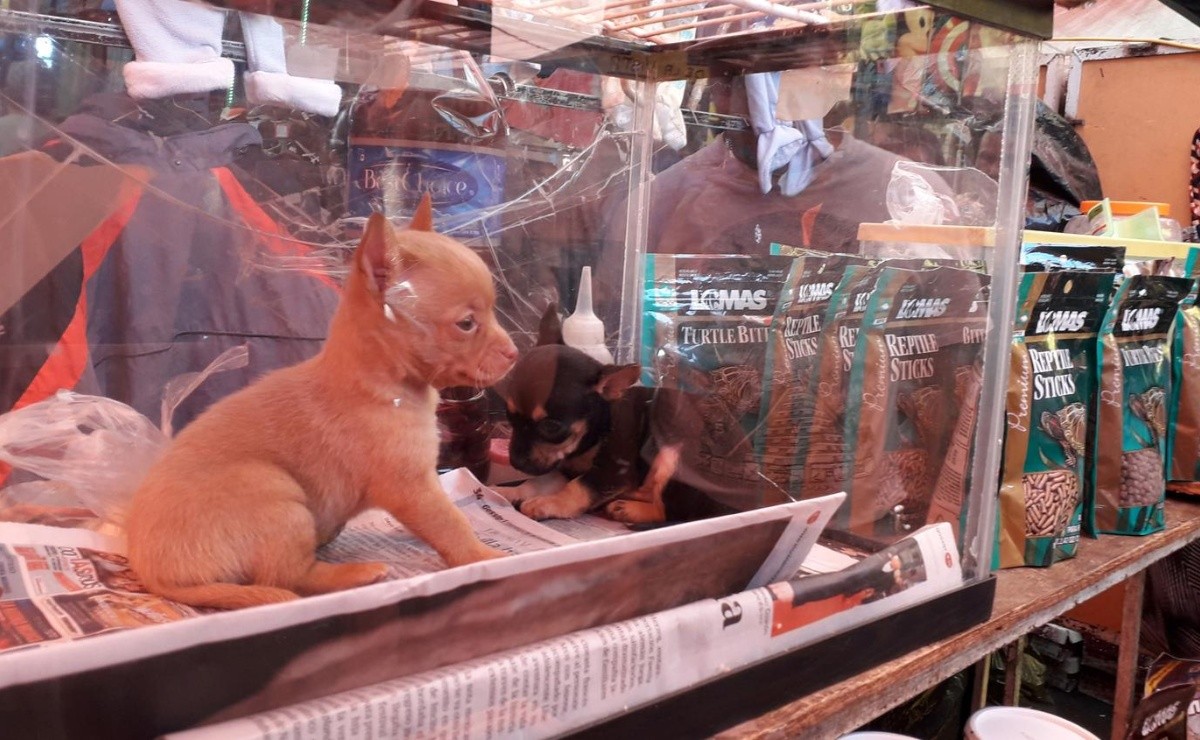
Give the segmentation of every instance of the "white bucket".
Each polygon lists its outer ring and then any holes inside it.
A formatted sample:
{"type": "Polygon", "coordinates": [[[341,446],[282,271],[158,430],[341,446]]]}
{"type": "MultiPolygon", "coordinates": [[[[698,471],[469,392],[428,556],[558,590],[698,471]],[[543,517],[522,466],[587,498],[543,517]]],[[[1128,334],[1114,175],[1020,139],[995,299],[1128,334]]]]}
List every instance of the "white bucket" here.
{"type": "Polygon", "coordinates": [[[978,711],[969,718],[965,732],[965,740],[1099,740],[1099,738],[1076,724],[1048,713],[1023,707],[990,707],[978,711]]]}

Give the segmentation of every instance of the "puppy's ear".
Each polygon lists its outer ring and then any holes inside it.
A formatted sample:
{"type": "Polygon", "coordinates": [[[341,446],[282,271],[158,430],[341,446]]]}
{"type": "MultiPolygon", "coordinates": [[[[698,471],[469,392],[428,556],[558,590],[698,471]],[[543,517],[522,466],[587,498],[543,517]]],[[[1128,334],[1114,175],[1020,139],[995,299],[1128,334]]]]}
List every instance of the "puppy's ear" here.
{"type": "Polygon", "coordinates": [[[390,278],[392,244],[394,240],[394,232],[390,223],[382,214],[375,212],[369,219],[355,255],[355,263],[357,268],[363,275],[368,290],[378,295],[383,295],[390,278]]]}
{"type": "Polygon", "coordinates": [[[611,401],[617,400],[632,386],[638,381],[641,373],[641,366],[636,364],[628,365],[606,365],[600,371],[599,377],[595,385],[595,390],[604,398],[611,401]]]}
{"type": "Polygon", "coordinates": [[[408,227],[410,230],[427,232],[432,231],[434,227],[431,197],[427,191],[422,197],[411,221],[408,227]]]}
{"type": "Polygon", "coordinates": [[[564,344],[561,321],[558,311],[558,306],[557,302],[551,302],[540,320],[537,346],[543,345],[564,344]]]}

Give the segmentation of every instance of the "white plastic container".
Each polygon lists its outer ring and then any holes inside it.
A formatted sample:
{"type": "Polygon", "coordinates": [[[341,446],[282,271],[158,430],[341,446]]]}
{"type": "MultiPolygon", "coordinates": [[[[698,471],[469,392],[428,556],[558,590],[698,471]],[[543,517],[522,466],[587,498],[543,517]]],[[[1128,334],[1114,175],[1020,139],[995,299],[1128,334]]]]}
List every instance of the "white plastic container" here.
{"type": "Polygon", "coordinates": [[[887,732],[871,731],[860,731],[843,736],[838,740],[918,740],[910,736],[887,732]]]}
{"type": "Polygon", "coordinates": [[[605,343],[606,333],[604,325],[594,313],[592,303],[591,267],[583,267],[575,311],[565,319],[562,326],[563,340],[569,346],[579,349],[603,364],[613,364],[613,357],[605,343]]]}
{"type": "Polygon", "coordinates": [[[1100,740],[1097,736],[1071,722],[1046,712],[1022,707],[990,707],[978,711],[969,718],[965,731],[965,740],[1100,740]]]}

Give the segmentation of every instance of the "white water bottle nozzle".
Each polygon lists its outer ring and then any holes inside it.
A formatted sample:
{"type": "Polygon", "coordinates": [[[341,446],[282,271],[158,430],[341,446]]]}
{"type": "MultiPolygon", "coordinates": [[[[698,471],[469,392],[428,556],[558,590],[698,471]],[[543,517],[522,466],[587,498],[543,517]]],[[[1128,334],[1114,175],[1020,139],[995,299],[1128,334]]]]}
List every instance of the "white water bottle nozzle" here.
{"type": "Polygon", "coordinates": [[[592,291],[591,268],[585,266],[582,270],[575,311],[563,321],[562,329],[564,342],[569,346],[579,349],[605,364],[613,364],[613,358],[605,343],[605,328],[602,322],[594,313],[592,303],[592,291]]]}

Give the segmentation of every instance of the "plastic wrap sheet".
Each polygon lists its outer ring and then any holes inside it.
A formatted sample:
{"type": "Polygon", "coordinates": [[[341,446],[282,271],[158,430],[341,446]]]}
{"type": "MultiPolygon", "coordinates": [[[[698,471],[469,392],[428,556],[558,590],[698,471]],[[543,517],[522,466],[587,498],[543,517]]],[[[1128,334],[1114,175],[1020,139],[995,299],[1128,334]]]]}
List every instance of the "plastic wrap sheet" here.
{"type": "Polygon", "coordinates": [[[527,116],[510,126],[515,103],[499,100],[469,55],[371,36],[347,37],[343,31],[311,28],[311,43],[335,49],[346,94],[338,117],[331,119],[273,107],[245,108],[240,89],[138,102],[121,92],[121,68],[130,52],[41,37],[8,36],[9,65],[0,71],[0,239],[9,246],[0,275],[0,412],[34,402],[64,387],[117,399],[154,418],[167,379],[202,368],[225,349],[248,343],[250,366],[215,378],[186,400],[174,418],[180,428],[204,408],[268,370],[300,361],[318,351],[337,300],[345,263],[366,213],[378,208],[401,224],[411,215],[415,189],[443,189],[449,196],[436,204],[436,227],[475,248],[494,269],[502,323],[519,339],[531,337],[543,307],[573,291],[580,266],[593,263],[588,239],[600,204],[612,191],[626,189],[628,135],[608,131],[599,110],[548,126],[527,116]],[[367,170],[354,153],[384,156],[374,188],[353,188],[367,170]],[[491,198],[482,208],[463,208],[462,190],[491,198]],[[391,120],[409,121],[403,131],[391,126],[391,120]]]}

